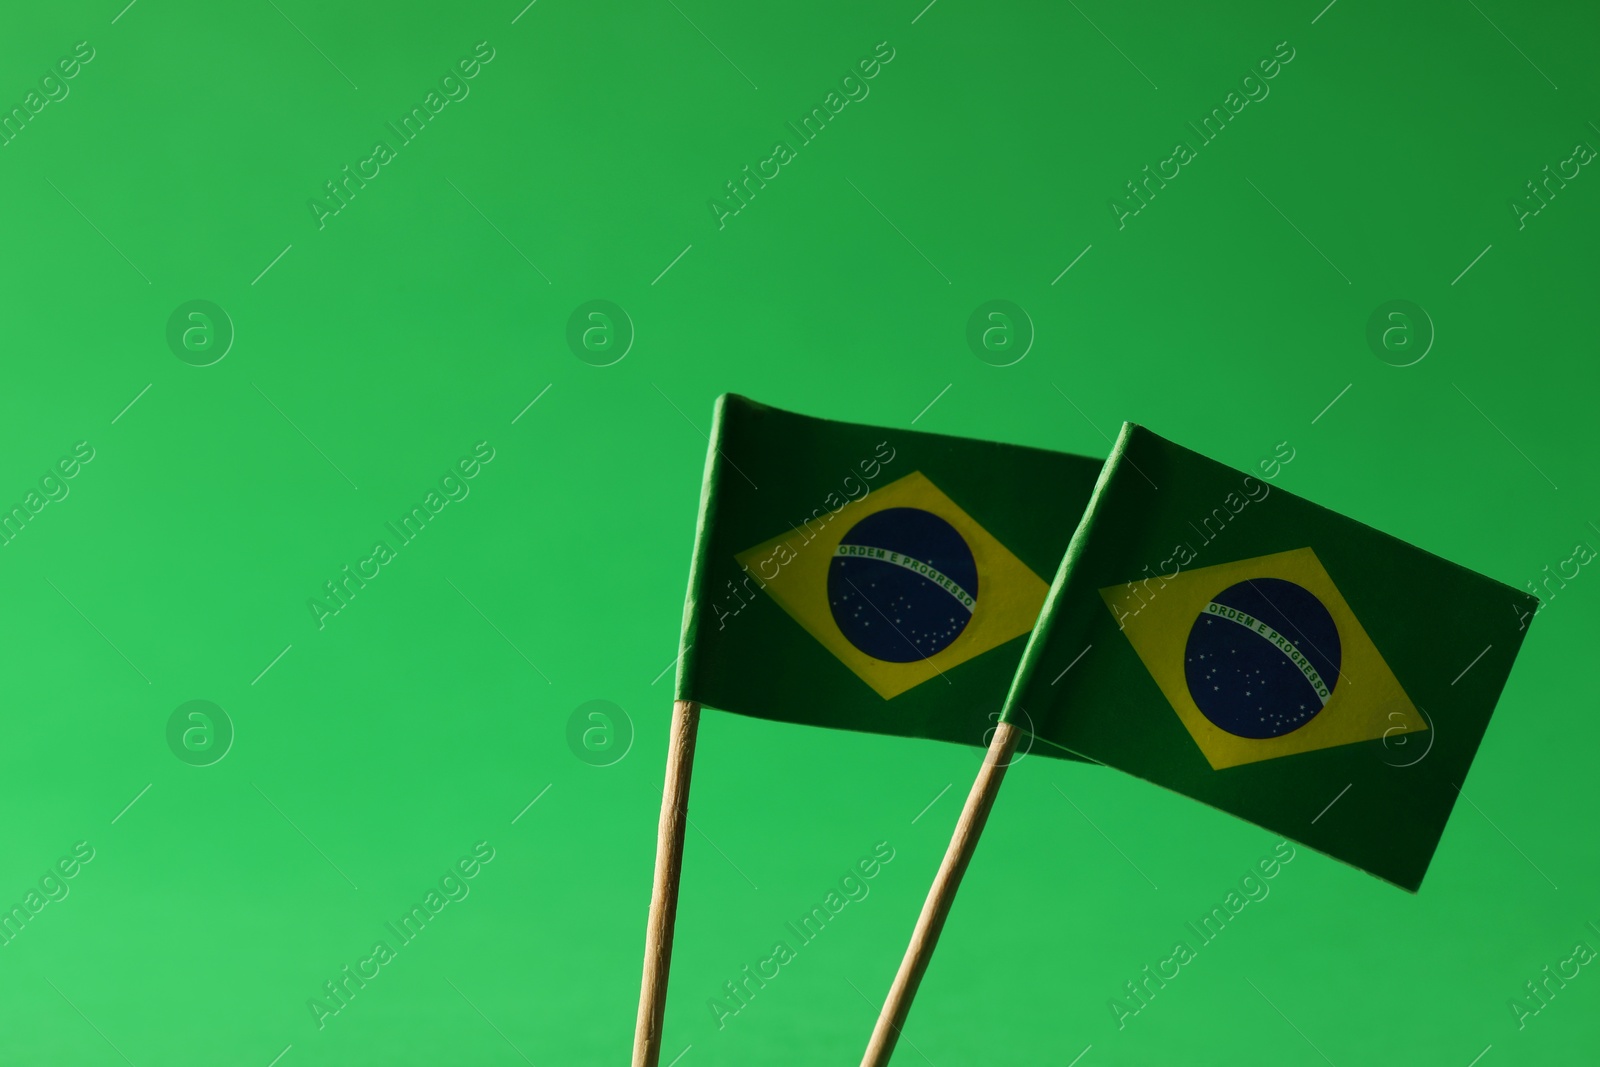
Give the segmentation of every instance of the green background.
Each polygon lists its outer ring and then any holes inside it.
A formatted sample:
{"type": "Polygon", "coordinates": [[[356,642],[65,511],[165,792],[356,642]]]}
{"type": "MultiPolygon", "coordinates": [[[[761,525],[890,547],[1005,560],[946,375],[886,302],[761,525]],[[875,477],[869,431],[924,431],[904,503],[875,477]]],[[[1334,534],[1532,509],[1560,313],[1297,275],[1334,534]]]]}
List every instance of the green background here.
{"type": "MultiPolygon", "coordinates": [[[[78,1064],[622,1063],[631,1045],[674,655],[711,399],[725,389],[818,415],[1095,453],[1125,417],[1242,468],[1290,440],[1298,453],[1276,484],[1519,587],[1599,538],[1593,419],[1594,248],[1600,217],[1589,166],[1521,229],[1507,201],[1597,133],[1594,17],[1573,5],[1167,4],[830,3],[769,9],[723,2],[340,5],[113,1],[15,9],[0,40],[0,103],[9,110],[81,39],[96,55],[0,154],[6,220],[0,502],[19,503],[79,440],[96,456],[0,553],[6,692],[0,902],[18,902],[80,840],[96,855],[0,952],[0,1043],[9,1062],[78,1064]],[[306,604],[482,440],[496,451],[470,488],[320,631],[306,604]],[[896,51],[869,89],[721,230],[706,203],[883,40],[896,51]],[[321,1031],[306,1003],[481,840],[496,858],[321,1031]],[[482,40],[496,58],[322,230],[306,204],[482,40]],[[1106,205],[1145,164],[1155,165],[1282,40],[1295,60],[1123,230],[1106,205]],[[1397,297],[1425,307],[1438,335],[1424,360],[1398,369],[1368,349],[1368,316],[1397,297]],[[1025,308],[1038,335],[1021,363],[996,368],[967,347],[967,316],[997,297],[1025,308]],[[595,297],[624,307],[638,333],[626,359],[596,368],[567,347],[567,317],[595,297]],[[215,366],[192,367],[167,348],[167,317],[193,298],[224,307],[238,338],[215,366]],[[220,763],[194,768],[167,747],[167,719],[193,698],[224,707],[238,735],[220,763]],[[566,741],[573,710],[596,698],[621,706],[626,756],[597,768],[566,741]]],[[[1111,771],[1028,758],[1011,773],[913,1013],[896,1063],[1443,1063],[1586,1063],[1600,1034],[1600,978],[1588,966],[1520,1030],[1506,1002],[1600,923],[1591,671],[1600,580],[1580,572],[1537,620],[1421,895],[1412,897],[1305,849],[1219,939],[1120,1032],[1106,1003],[1273,848],[1266,832],[1111,771]]],[[[664,1064],[855,1063],[979,759],[959,746],[832,733],[708,713],[701,729],[664,1064]],[[870,889],[720,1031],[705,1004],[881,840],[896,850],[870,889]]]]}

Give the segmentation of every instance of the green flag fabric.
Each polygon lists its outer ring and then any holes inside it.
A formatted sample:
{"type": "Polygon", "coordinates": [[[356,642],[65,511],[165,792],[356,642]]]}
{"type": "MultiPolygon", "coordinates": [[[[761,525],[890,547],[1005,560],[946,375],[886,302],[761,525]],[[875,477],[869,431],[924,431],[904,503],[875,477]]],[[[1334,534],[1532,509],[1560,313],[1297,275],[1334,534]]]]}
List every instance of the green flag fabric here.
{"type": "Polygon", "coordinates": [[[1102,461],[1048,450],[800,416],[726,394],[718,400],[713,419],[682,633],[676,695],[712,708],[788,722],[982,745],[991,732],[1054,573],[1101,470],[1102,461]]]}
{"type": "Polygon", "coordinates": [[[1534,598],[1275,487],[1286,450],[1246,475],[1127,423],[1100,476],[1092,500],[1069,545],[1008,697],[1005,718],[1047,742],[1235,814],[1415,892],[1422,881],[1538,602],[1534,598]]]}

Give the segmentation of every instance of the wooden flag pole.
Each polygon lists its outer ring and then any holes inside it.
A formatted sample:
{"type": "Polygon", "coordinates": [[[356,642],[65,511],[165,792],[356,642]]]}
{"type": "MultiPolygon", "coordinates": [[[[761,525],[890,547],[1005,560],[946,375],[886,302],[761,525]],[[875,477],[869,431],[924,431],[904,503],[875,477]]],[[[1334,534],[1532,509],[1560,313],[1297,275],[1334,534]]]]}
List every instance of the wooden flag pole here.
{"type": "Polygon", "coordinates": [[[978,775],[972,787],[943,860],[925,902],[904,957],[879,1016],[860,1067],[886,1067],[894,1049],[964,873],[972,857],[1021,733],[1014,725],[1004,721],[998,725],[978,775]]]}
{"type": "Polygon", "coordinates": [[[632,1061],[633,1067],[658,1067],[662,1047],[663,1025],[675,919],[687,821],[687,808],[700,707],[695,701],[677,700],[674,704],[659,825],[653,889],[647,924],[642,983],[632,1061]]]}

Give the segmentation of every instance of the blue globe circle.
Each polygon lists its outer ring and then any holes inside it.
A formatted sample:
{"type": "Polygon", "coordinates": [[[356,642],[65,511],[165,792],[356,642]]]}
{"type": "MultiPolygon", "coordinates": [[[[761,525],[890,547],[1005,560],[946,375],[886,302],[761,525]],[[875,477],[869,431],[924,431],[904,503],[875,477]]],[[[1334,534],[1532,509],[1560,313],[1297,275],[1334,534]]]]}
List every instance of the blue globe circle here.
{"type": "Polygon", "coordinates": [[[875,659],[890,662],[911,662],[927,658],[947,648],[967,627],[975,610],[979,583],[977,568],[971,549],[952,525],[932,512],[902,506],[879,511],[859,521],[844,536],[829,566],[827,589],[832,615],[842,634],[859,650],[875,659]]]}
{"type": "Polygon", "coordinates": [[[1236,736],[1259,739],[1283,736],[1308,724],[1322,709],[1338,682],[1342,647],[1333,617],[1315,595],[1296,583],[1276,578],[1256,578],[1232,586],[1215,595],[1192,625],[1185,650],[1185,677],[1193,701],[1210,722],[1236,736]]]}

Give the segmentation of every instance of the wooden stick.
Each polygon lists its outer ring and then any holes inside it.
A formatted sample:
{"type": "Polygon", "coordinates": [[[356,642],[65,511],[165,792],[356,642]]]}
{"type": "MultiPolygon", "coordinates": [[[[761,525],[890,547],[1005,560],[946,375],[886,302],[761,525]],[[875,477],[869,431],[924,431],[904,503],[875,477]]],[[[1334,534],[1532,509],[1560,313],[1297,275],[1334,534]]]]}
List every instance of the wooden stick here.
{"type": "Polygon", "coordinates": [[[969,794],[950,843],[913,932],[908,948],[883,1006],[860,1067],[886,1067],[905,1022],[964,873],[972,857],[1021,733],[1011,724],[1003,721],[996,729],[983,764],[969,794]]]}
{"type": "Polygon", "coordinates": [[[675,918],[687,820],[687,810],[700,706],[697,702],[678,700],[674,704],[659,825],[654,881],[647,925],[642,984],[632,1061],[633,1067],[658,1067],[662,1046],[663,1027],[675,918]]]}

